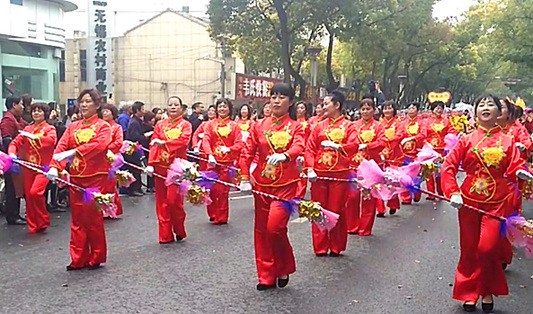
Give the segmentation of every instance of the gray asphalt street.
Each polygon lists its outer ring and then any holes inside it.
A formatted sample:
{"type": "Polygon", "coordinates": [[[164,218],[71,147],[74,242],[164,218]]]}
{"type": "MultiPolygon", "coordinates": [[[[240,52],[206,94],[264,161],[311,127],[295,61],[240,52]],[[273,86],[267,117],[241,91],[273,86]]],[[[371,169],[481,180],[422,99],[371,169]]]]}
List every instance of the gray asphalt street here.
{"type": "MultiPolygon", "coordinates": [[[[454,272],[459,255],[458,233],[456,211],[444,202],[433,203],[424,199],[420,204],[403,207],[396,215],[376,220],[373,237],[350,236],[347,252],[339,258],[317,257],[313,254],[309,222],[290,222],[289,232],[297,263],[297,272],[291,276],[288,288],[258,293],[253,248],[253,209],[251,197],[231,200],[230,224],[222,226],[210,225],[204,208],[186,205],[188,239],[180,243],[162,245],[158,244],[154,197],[150,195],[140,198],[122,197],[126,213],[121,219],[105,222],[108,245],[108,262],[103,269],[92,271],[66,272],[65,267],[69,262],[69,214],[53,215],[52,225],[45,234],[29,235],[25,227],[14,226],[0,225],[0,313],[463,313],[459,303],[451,299],[454,272]]],[[[495,300],[496,313],[533,313],[533,261],[523,258],[523,253],[518,253],[507,272],[511,295],[495,300]]],[[[533,217],[533,208],[526,204],[525,217],[533,217]]]]}

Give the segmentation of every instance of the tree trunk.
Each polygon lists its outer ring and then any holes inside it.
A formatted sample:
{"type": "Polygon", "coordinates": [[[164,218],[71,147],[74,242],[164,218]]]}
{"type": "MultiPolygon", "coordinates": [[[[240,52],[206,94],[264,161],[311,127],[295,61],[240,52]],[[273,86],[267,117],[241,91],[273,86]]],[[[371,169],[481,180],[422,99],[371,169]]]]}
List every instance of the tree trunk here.
{"type": "Polygon", "coordinates": [[[284,82],[291,84],[291,72],[290,48],[290,34],[288,30],[288,19],[286,11],[283,6],[284,0],[273,0],[274,5],[276,9],[279,20],[280,26],[281,48],[281,57],[283,65],[284,73],[284,82]]]}
{"type": "Polygon", "coordinates": [[[328,81],[327,91],[330,92],[334,90],[339,87],[339,82],[335,80],[332,70],[332,55],[334,47],[335,34],[334,32],[329,25],[325,24],[325,27],[329,34],[329,40],[327,53],[326,68],[327,73],[328,81]]]}

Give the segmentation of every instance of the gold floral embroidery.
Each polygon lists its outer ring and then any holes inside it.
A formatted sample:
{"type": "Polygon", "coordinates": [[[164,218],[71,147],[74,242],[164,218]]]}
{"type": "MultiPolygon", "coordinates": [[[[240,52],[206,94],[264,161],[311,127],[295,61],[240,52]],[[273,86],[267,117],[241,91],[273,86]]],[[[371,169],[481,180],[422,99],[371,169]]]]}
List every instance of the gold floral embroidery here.
{"type": "Polygon", "coordinates": [[[354,157],[352,160],[357,163],[361,163],[363,161],[364,157],[363,153],[362,152],[358,152],[354,157]]]}
{"type": "Polygon", "coordinates": [[[170,154],[168,152],[164,151],[163,151],[160,156],[160,160],[163,162],[168,163],[170,160],[170,154]]]}
{"type": "Polygon", "coordinates": [[[280,131],[276,132],[272,132],[270,139],[271,143],[273,144],[275,149],[285,149],[289,143],[292,138],[288,131],[280,131]]]}
{"type": "Polygon", "coordinates": [[[79,143],[88,143],[96,134],[92,128],[88,129],[77,130],[75,131],[75,135],[79,143]]]}
{"type": "Polygon", "coordinates": [[[408,129],[409,134],[413,135],[418,133],[419,129],[418,123],[416,123],[414,124],[409,126],[408,129]]]}
{"type": "Polygon", "coordinates": [[[360,136],[364,142],[364,143],[368,143],[372,141],[374,138],[375,134],[374,130],[366,130],[362,132],[360,136]]]}
{"type": "Polygon", "coordinates": [[[485,196],[489,196],[488,185],[489,185],[489,181],[490,179],[482,177],[478,177],[473,183],[472,188],[471,186],[470,193],[471,193],[475,192],[479,194],[484,194],[485,196]]]}
{"type": "Polygon", "coordinates": [[[182,127],[180,126],[176,128],[169,129],[165,127],[164,130],[165,135],[169,140],[173,140],[177,139],[181,136],[182,132],[182,127]]]}
{"type": "Polygon", "coordinates": [[[344,127],[342,127],[340,128],[332,129],[327,131],[327,134],[333,142],[338,143],[342,143],[343,140],[345,136],[345,132],[344,127]]]}
{"type": "Polygon", "coordinates": [[[302,122],[301,123],[301,124],[304,130],[307,129],[308,125],[308,122],[304,121],[302,122]]]}
{"type": "Polygon", "coordinates": [[[332,166],[333,164],[333,157],[331,153],[326,152],[326,153],[323,154],[318,162],[320,164],[329,165],[327,166],[332,166]]]}
{"type": "Polygon", "coordinates": [[[231,133],[231,129],[229,125],[224,125],[226,126],[221,126],[217,127],[217,132],[223,137],[229,137],[227,136],[231,133]]]}
{"type": "Polygon", "coordinates": [[[38,159],[39,158],[35,155],[31,154],[29,158],[29,162],[36,164],[39,162],[38,159]]]}
{"type": "Polygon", "coordinates": [[[385,131],[385,134],[386,138],[390,140],[395,137],[396,133],[395,135],[395,128],[393,127],[390,128],[385,131]]]}
{"type": "Polygon", "coordinates": [[[72,160],[71,167],[74,170],[79,171],[80,167],[81,161],[76,155],[72,160]]]}
{"type": "Polygon", "coordinates": [[[440,142],[438,138],[433,138],[430,143],[433,147],[437,147],[439,146],[439,142],[440,142]]]}
{"type": "Polygon", "coordinates": [[[409,151],[413,149],[413,141],[409,141],[405,143],[403,147],[404,149],[405,150],[409,151]]]}
{"type": "Polygon", "coordinates": [[[388,158],[390,154],[390,150],[388,148],[384,148],[381,152],[382,153],[380,153],[383,157],[388,158]]]}
{"type": "Polygon", "coordinates": [[[502,160],[506,155],[504,152],[502,147],[491,147],[489,148],[485,148],[481,154],[481,155],[486,163],[487,167],[494,166],[498,168],[500,163],[502,160]]]}
{"type": "Polygon", "coordinates": [[[444,128],[444,124],[433,124],[432,127],[433,130],[438,133],[442,132],[442,131],[444,128]]]}
{"type": "Polygon", "coordinates": [[[250,127],[248,123],[242,123],[244,124],[240,124],[239,126],[241,130],[241,131],[245,131],[245,132],[249,130],[249,126],[250,127]]]}
{"type": "Polygon", "coordinates": [[[277,167],[274,165],[266,164],[262,171],[261,176],[265,177],[269,179],[274,180],[276,179],[276,173],[277,167]]]}

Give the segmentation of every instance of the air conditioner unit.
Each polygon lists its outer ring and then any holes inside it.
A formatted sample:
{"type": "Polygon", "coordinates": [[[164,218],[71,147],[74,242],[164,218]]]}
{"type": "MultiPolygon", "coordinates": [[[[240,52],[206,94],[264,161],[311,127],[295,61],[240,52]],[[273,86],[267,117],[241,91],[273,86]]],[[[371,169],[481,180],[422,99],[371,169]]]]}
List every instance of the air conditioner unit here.
{"type": "Polygon", "coordinates": [[[61,53],[62,49],[58,48],[55,48],[54,50],[53,57],[59,59],[61,59],[61,53]]]}

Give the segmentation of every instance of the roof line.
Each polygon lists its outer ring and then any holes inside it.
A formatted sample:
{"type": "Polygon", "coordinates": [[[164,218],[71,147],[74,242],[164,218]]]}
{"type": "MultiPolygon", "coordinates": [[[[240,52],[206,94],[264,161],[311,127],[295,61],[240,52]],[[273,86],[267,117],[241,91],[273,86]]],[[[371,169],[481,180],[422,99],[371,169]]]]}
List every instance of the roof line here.
{"type": "Polygon", "coordinates": [[[132,28],[124,32],[124,36],[131,32],[152,21],[158,17],[168,12],[173,13],[185,18],[202,26],[207,27],[209,26],[208,22],[201,19],[202,18],[195,17],[186,13],[176,11],[172,9],[168,8],[168,9],[158,13],[152,17],[144,21],[132,28]]]}

